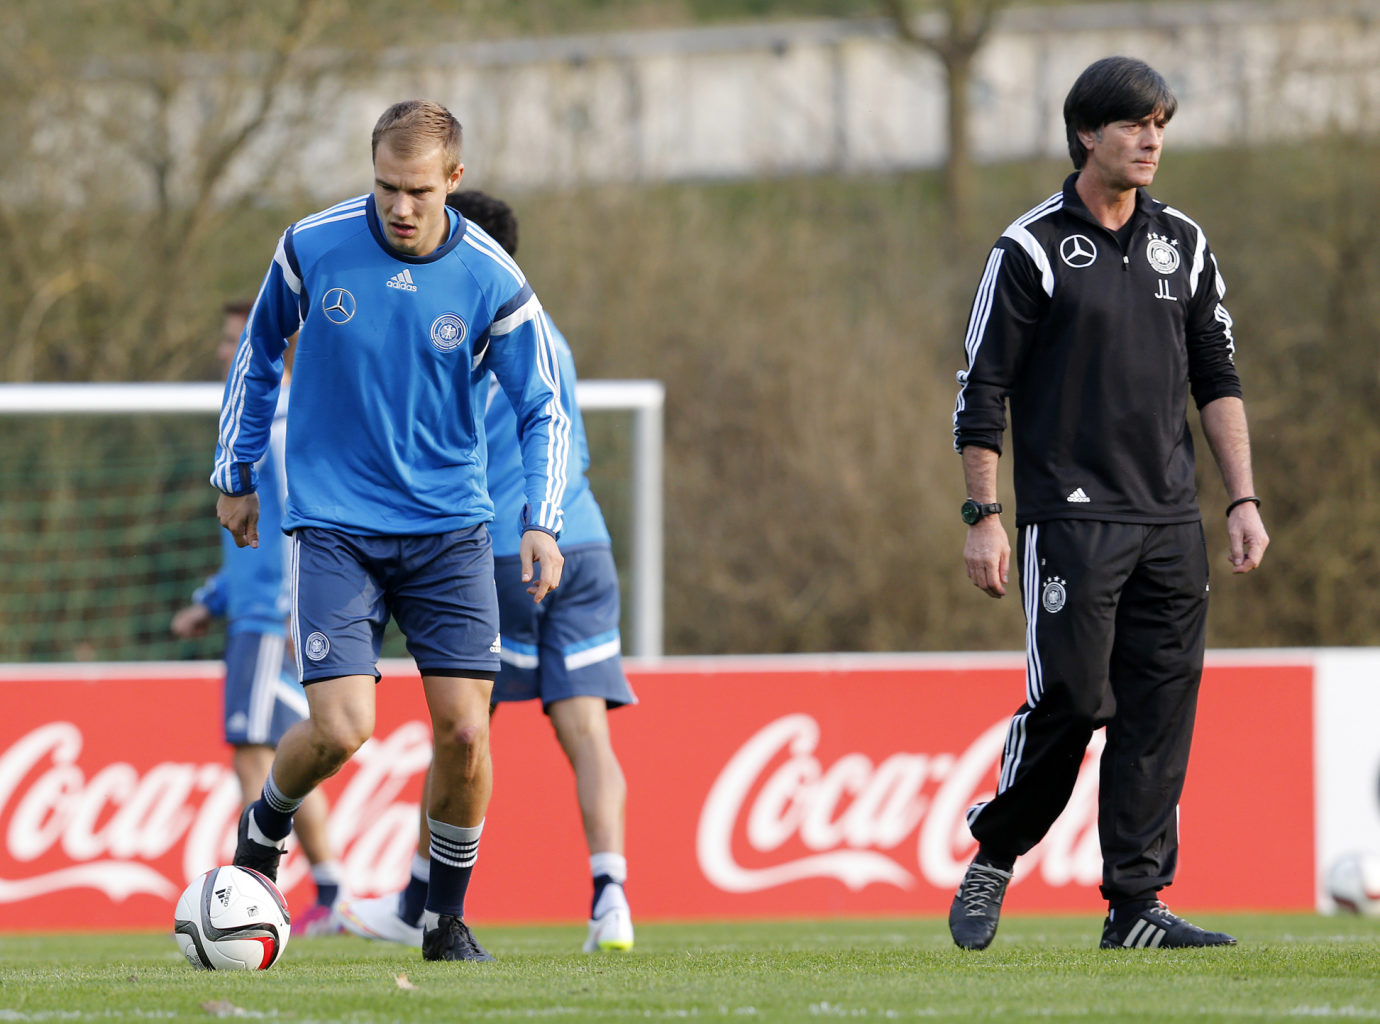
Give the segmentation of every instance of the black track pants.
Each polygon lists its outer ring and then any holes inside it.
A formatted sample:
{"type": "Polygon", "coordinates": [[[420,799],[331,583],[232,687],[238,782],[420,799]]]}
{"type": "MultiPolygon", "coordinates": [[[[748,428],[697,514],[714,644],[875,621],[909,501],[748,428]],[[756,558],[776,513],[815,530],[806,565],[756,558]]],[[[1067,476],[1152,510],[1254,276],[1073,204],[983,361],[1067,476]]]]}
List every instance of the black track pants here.
{"type": "Polygon", "coordinates": [[[1178,847],[1177,812],[1188,760],[1205,644],[1208,568],[1201,524],[1143,525],[1077,520],[1058,520],[1020,527],[1016,554],[1026,621],[1026,701],[1011,720],[996,797],[968,812],[971,831],[980,843],[1002,854],[1021,855],[1037,844],[1066,805],[1094,729],[1107,727],[1100,777],[1099,831],[1104,864],[1102,893],[1111,902],[1151,897],[1174,878],[1178,847]]]}

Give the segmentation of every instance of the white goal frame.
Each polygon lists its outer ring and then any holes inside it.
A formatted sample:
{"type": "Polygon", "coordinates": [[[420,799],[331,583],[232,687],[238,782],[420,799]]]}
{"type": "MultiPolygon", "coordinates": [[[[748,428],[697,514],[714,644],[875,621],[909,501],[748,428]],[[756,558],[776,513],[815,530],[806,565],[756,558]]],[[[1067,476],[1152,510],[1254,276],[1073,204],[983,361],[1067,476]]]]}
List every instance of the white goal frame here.
{"type": "MultiPolygon", "coordinates": [[[[663,545],[664,383],[654,380],[582,380],[577,383],[577,401],[582,410],[627,411],[633,415],[633,439],[631,450],[632,533],[628,571],[632,591],[628,608],[631,634],[628,654],[643,659],[660,658],[663,653],[664,562],[663,545]]],[[[221,407],[223,385],[216,383],[78,383],[0,383],[0,415],[176,413],[217,413],[221,407]]]]}

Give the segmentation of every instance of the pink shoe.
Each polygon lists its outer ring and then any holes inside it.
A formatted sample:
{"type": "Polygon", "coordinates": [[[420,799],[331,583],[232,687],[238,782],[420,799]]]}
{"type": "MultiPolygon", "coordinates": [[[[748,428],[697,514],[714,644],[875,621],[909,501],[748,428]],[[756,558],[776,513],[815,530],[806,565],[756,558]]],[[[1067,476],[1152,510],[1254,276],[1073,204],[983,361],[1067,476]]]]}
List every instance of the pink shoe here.
{"type": "Polygon", "coordinates": [[[292,923],[292,933],[305,937],[312,937],[343,934],[345,930],[343,924],[333,908],[316,904],[301,913],[292,923]]]}

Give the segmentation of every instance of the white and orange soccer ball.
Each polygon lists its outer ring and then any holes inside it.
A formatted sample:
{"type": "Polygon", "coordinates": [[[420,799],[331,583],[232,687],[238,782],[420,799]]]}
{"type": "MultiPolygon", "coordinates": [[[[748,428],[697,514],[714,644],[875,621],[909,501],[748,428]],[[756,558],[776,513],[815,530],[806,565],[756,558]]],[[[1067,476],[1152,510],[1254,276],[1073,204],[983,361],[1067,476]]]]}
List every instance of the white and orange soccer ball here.
{"type": "Polygon", "coordinates": [[[1325,881],[1327,893],[1340,909],[1369,916],[1380,916],[1380,854],[1368,851],[1359,851],[1342,855],[1329,866],[1325,881]]]}
{"type": "Polygon", "coordinates": [[[212,869],[192,881],[180,896],[175,909],[174,937],[183,954],[194,967],[215,970],[267,970],[280,958],[287,945],[290,933],[290,919],[286,903],[275,883],[255,870],[233,866],[223,866],[212,869]]]}

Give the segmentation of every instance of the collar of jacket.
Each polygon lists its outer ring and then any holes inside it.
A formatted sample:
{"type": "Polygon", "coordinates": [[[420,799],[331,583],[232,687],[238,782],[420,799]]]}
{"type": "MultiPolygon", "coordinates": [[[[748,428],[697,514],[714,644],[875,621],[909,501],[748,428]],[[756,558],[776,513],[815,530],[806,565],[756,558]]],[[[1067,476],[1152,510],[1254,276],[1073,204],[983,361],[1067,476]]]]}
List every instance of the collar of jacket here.
{"type": "MultiPolygon", "coordinates": [[[[1116,234],[1105,227],[1097,218],[1093,216],[1076,189],[1076,183],[1080,172],[1074,171],[1065,180],[1062,188],[1065,209],[1073,215],[1110,234],[1116,234]]],[[[1166,204],[1152,198],[1144,188],[1136,188],[1136,209],[1132,216],[1133,220],[1152,217],[1166,208],[1166,204]]]]}

